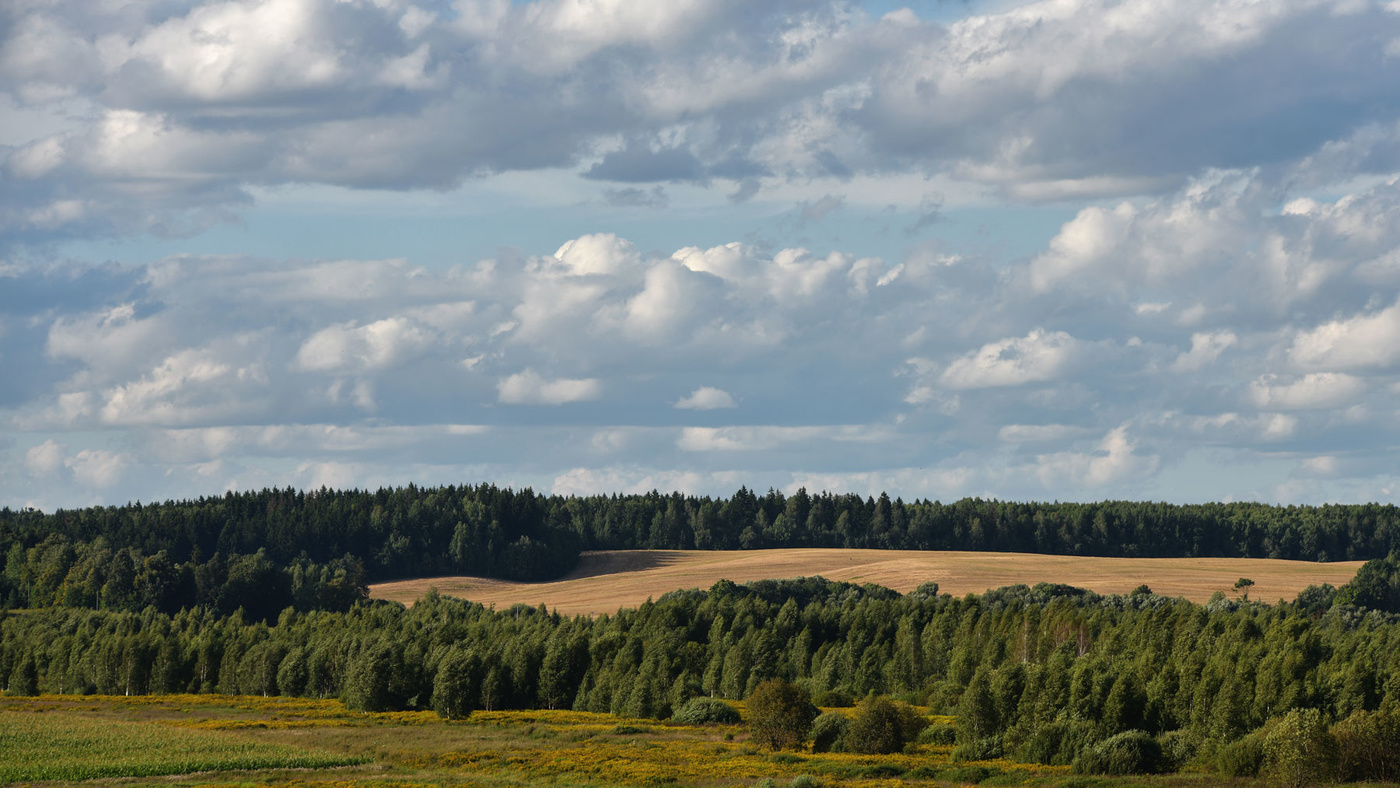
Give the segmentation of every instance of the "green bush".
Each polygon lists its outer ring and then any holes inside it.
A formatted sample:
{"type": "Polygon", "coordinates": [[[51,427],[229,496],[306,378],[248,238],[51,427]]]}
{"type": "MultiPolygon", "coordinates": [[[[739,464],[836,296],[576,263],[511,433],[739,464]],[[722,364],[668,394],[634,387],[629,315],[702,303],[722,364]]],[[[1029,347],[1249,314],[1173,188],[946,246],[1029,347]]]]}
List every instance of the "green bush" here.
{"type": "Polygon", "coordinates": [[[818,753],[838,751],[842,751],[846,748],[844,738],[850,726],[850,722],[843,713],[833,711],[824,713],[817,717],[811,728],[810,733],[813,743],[813,752],[818,753]]]}
{"type": "Polygon", "coordinates": [[[819,711],[811,702],[805,689],[779,679],[770,679],[758,685],[747,699],[749,728],[755,740],[773,749],[786,749],[799,747],[805,740],[808,732],[819,711]]]}
{"type": "Polygon", "coordinates": [[[956,740],[956,729],[954,725],[944,722],[931,724],[922,730],[916,740],[919,744],[930,745],[953,745],[956,740]]]}
{"type": "Polygon", "coordinates": [[[904,775],[909,771],[908,768],[901,765],[888,763],[880,763],[862,768],[856,773],[858,777],[868,779],[897,778],[904,775]]]}
{"type": "Polygon", "coordinates": [[[1335,778],[1339,759],[1338,744],[1325,723],[1318,709],[1295,709],[1280,719],[1265,736],[1263,745],[1265,765],[1269,778],[1286,786],[1302,786],[1328,782],[1335,778]]]}
{"type": "Polygon", "coordinates": [[[1132,730],[1117,734],[1083,751],[1074,762],[1074,771],[1081,774],[1123,775],[1142,774],[1154,774],[1163,771],[1163,755],[1158,741],[1144,731],[1132,730]]]}
{"type": "Polygon", "coordinates": [[[730,704],[718,699],[706,697],[697,697],[688,701],[673,715],[672,720],[677,723],[689,725],[720,724],[737,724],[741,721],[739,711],[730,704]]]}
{"type": "Polygon", "coordinates": [[[964,766],[943,771],[936,776],[941,779],[949,780],[957,784],[979,784],[1000,773],[998,770],[983,766],[964,766]]]}
{"type": "Polygon", "coordinates": [[[966,742],[955,747],[951,756],[951,760],[956,763],[970,761],[994,760],[1003,756],[1004,751],[1001,737],[994,735],[966,742]]]}
{"type": "Polygon", "coordinates": [[[821,788],[821,782],[811,775],[803,774],[794,778],[790,784],[790,788],[821,788]]]}
{"type": "Polygon", "coordinates": [[[1094,725],[1086,720],[1074,721],[1058,721],[1039,726],[1019,748],[1018,754],[1025,761],[1050,765],[1071,765],[1080,753],[1094,743],[1098,735],[1094,725]]]}
{"type": "Polygon", "coordinates": [[[1164,771],[1178,771],[1195,757],[1199,749],[1199,742],[1184,730],[1173,730],[1160,735],[1157,740],[1162,752],[1164,771]]]}
{"type": "Polygon", "coordinates": [[[872,694],[858,704],[845,736],[845,746],[848,751],[866,754],[890,754],[901,751],[907,743],[913,741],[929,722],[908,704],[872,694]]]}
{"type": "Polygon", "coordinates": [[[1223,776],[1235,778],[1241,777],[1248,778],[1258,777],[1264,763],[1264,744],[1262,732],[1256,731],[1221,747],[1216,754],[1216,769],[1223,776]]]}

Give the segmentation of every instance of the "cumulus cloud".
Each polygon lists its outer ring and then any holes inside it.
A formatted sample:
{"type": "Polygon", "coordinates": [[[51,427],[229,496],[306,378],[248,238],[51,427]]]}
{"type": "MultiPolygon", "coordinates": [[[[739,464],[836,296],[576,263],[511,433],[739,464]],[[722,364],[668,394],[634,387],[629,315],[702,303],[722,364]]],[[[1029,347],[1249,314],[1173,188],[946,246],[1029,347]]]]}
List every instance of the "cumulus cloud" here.
{"type": "Polygon", "coordinates": [[[1092,452],[1062,452],[1037,456],[1034,472],[1047,489],[1080,488],[1099,488],[1126,480],[1145,477],[1156,470],[1160,460],[1158,456],[1138,453],[1136,444],[1129,436],[1126,425],[1120,425],[1107,433],[1092,452]]]}
{"type": "Polygon", "coordinates": [[[1250,387],[1250,398],[1258,408],[1271,410],[1287,410],[1337,407],[1353,400],[1365,389],[1365,382],[1356,376],[1340,373],[1311,373],[1289,383],[1281,383],[1275,376],[1269,375],[1254,381],[1250,387]]]}
{"type": "Polygon", "coordinates": [[[1288,351],[1290,360],[1304,368],[1350,369],[1391,366],[1400,356],[1400,301],[1387,308],[1325,323],[1297,335],[1288,351]]]}
{"type": "Polygon", "coordinates": [[[602,396],[602,383],[596,379],[572,379],[566,378],[546,379],[529,368],[521,372],[502,378],[497,385],[499,402],[506,404],[542,405],[558,405],[595,400],[602,396]]]}
{"type": "Polygon", "coordinates": [[[1213,332],[1199,332],[1191,334],[1191,348],[1179,355],[1172,365],[1173,370],[1183,372],[1195,371],[1215,362],[1225,350],[1236,344],[1238,338],[1233,331],[1226,329],[1213,332]]]}
{"type": "Polygon", "coordinates": [[[707,410],[733,408],[738,406],[731,394],[719,388],[706,386],[697,389],[688,396],[682,398],[676,402],[674,407],[678,409],[707,410]]]}
{"type": "Polygon", "coordinates": [[[1008,338],[989,343],[978,349],[956,359],[948,365],[941,376],[942,383],[952,389],[969,389],[1018,385],[1055,380],[1072,361],[1080,346],[1077,340],[1064,331],[1049,332],[1036,328],[1025,336],[1008,338]]]}

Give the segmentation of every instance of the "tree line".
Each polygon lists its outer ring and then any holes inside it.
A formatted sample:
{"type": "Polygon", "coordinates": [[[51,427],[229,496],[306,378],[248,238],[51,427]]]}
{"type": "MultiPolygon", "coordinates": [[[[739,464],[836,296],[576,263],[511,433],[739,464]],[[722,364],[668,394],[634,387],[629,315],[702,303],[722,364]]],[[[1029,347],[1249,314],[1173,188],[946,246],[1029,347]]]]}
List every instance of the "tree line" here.
{"type": "MultiPolygon", "coordinates": [[[[556,579],[574,566],[581,551],[607,549],[746,549],[796,547],[1016,551],[1068,555],[1160,557],[1264,557],[1315,561],[1374,559],[1400,550],[1400,512],[1392,505],[1273,506],[1248,503],[1181,505],[1148,502],[1024,503],[967,498],[950,503],[852,495],[739,491],[726,499],[654,492],[642,495],[552,496],[488,485],[425,488],[410,486],[372,491],[271,489],[189,500],[53,511],[0,509],[0,554],[6,557],[0,603],[13,608],[32,601],[35,577],[47,576],[56,596],[76,598],[75,585],[90,582],[87,575],[52,577],[81,563],[66,557],[127,549],[133,564],[153,560],[194,569],[218,558],[227,567],[259,555],[289,577],[297,561],[354,574],[348,562],[358,561],[365,581],[440,574],[471,574],[522,580],[556,579]]],[[[251,599],[246,606],[280,611],[279,605],[251,599]]],[[[179,604],[196,605],[196,597],[185,593],[179,604]]]]}

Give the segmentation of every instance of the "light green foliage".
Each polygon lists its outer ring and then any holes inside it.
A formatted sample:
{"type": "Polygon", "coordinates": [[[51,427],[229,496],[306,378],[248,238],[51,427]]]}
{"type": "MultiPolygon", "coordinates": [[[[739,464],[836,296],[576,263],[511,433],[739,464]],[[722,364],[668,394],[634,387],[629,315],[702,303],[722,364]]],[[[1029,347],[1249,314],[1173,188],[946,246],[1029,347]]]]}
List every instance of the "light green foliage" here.
{"type": "Polygon", "coordinates": [[[675,713],[672,718],[674,722],[691,725],[714,724],[736,724],[740,722],[740,714],[734,706],[721,700],[707,697],[697,697],[690,700],[675,713]]]}
{"type": "Polygon", "coordinates": [[[1264,737],[1265,770],[1272,779],[1286,786],[1302,786],[1320,784],[1334,780],[1339,758],[1337,741],[1328,729],[1319,711],[1315,709],[1299,709],[1290,712],[1279,720],[1264,737]]]}

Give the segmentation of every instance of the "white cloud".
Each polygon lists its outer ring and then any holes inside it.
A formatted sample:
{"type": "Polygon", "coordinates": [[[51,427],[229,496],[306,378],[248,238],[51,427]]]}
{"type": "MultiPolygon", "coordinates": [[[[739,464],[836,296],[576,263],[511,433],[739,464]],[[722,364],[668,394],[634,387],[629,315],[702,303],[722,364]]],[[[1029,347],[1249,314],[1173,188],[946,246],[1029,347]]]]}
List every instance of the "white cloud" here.
{"type": "Polygon", "coordinates": [[[109,488],[115,485],[133,463],[131,455],[103,450],[84,449],[64,460],[64,465],[71,470],[76,481],[81,485],[94,488],[109,488]]]}
{"type": "Polygon", "coordinates": [[[941,375],[941,382],[949,388],[966,389],[1019,385],[1054,380],[1074,359],[1080,344],[1068,333],[1061,331],[1050,332],[1037,328],[1022,338],[1013,337],[986,344],[979,349],[954,360],[941,375]]]}
{"type": "Polygon", "coordinates": [[[1021,425],[1014,424],[1003,426],[998,432],[999,440],[1010,443],[1033,443],[1057,441],[1081,437],[1088,431],[1086,428],[1059,424],[1031,425],[1021,425]]]}
{"type": "Polygon", "coordinates": [[[47,439],[42,443],[27,450],[25,456],[25,467],[33,474],[37,476],[49,476],[62,467],[65,457],[65,446],[51,439],[47,439]]]}
{"type": "Polygon", "coordinates": [[[596,379],[545,379],[531,369],[502,378],[497,385],[499,402],[506,404],[558,405],[599,399],[602,394],[602,383],[596,379]]]}
{"type": "Polygon", "coordinates": [[[712,410],[717,409],[733,408],[737,406],[733,397],[726,391],[713,387],[705,386],[697,389],[688,396],[683,398],[676,402],[674,407],[678,409],[712,410]]]}
{"type": "Polygon", "coordinates": [[[1196,332],[1191,337],[1191,349],[1179,355],[1172,365],[1173,370],[1182,372],[1199,370],[1215,362],[1225,350],[1236,344],[1238,338],[1233,331],[1226,329],[1213,332],[1196,332]]]}
{"type": "Polygon", "coordinates": [[[1311,373],[1289,383],[1278,383],[1276,376],[1268,375],[1254,381],[1250,387],[1250,399],[1257,407],[1267,410],[1288,410],[1338,407],[1352,401],[1364,391],[1366,386],[1363,380],[1351,375],[1339,373],[1311,373]]]}
{"type": "Polygon", "coordinates": [[[1137,454],[1135,444],[1128,435],[1127,425],[1120,425],[1107,433],[1093,452],[1063,452],[1037,456],[1033,471],[1047,489],[1062,489],[1066,487],[1100,488],[1127,480],[1144,478],[1157,470],[1161,459],[1156,455],[1137,454]]]}
{"type": "Polygon", "coordinates": [[[407,357],[428,347],[432,341],[431,334],[404,318],[396,317],[377,321],[361,326],[348,323],[325,328],[308,338],[297,353],[296,362],[299,369],[306,371],[328,371],[362,369],[381,369],[400,363],[407,357]]]}
{"type": "Polygon", "coordinates": [[[1309,331],[1300,332],[1294,339],[1288,353],[1293,362],[1303,368],[1350,369],[1391,366],[1400,356],[1400,301],[1385,309],[1325,323],[1309,331]]]}

